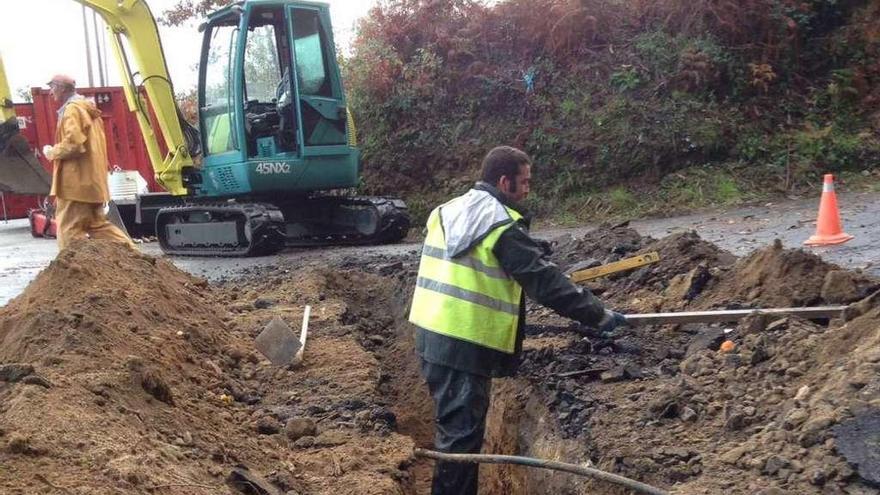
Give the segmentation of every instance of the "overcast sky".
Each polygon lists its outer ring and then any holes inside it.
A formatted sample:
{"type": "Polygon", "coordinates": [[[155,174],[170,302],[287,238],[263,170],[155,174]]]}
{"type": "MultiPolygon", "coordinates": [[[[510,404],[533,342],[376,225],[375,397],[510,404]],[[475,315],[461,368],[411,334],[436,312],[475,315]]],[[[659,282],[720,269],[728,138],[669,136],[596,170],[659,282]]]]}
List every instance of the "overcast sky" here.
{"type": "MultiPolygon", "coordinates": [[[[88,86],[88,77],[82,7],[73,0],[1,0],[4,22],[0,34],[0,49],[15,101],[20,89],[43,85],[56,73],[67,73],[75,78],[79,86],[88,86]]],[[[196,27],[201,20],[186,26],[172,28],[160,26],[160,33],[171,77],[177,91],[181,92],[197,84],[196,66],[198,61],[201,39],[196,27]]],[[[323,0],[331,5],[331,14],[336,42],[345,49],[351,41],[356,20],[366,14],[376,0],[323,0]]],[[[178,0],[146,0],[156,17],[175,4],[178,0]]],[[[119,80],[116,67],[108,45],[107,53],[111,58],[108,69],[111,85],[117,85],[119,80]]],[[[99,85],[97,69],[93,69],[94,85],[99,85]]],[[[91,25],[92,15],[90,9],[86,17],[91,25]]],[[[89,41],[94,52],[94,33],[89,41]]],[[[98,65],[93,55],[93,66],[98,65]]]]}

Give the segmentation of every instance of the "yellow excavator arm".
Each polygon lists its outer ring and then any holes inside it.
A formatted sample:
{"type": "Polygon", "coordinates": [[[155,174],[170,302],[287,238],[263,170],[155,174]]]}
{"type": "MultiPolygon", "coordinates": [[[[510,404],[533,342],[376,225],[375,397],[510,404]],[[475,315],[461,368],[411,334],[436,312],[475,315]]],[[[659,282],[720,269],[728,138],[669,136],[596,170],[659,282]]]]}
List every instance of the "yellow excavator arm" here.
{"type": "Polygon", "coordinates": [[[0,57],[0,125],[16,117],[12,103],[12,97],[3,64],[2,57],[0,57]]]}
{"type": "Polygon", "coordinates": [[[155,19],[145,0],[73,0],[95,10],[103,19],[111,35],[111,45],[123,83],[124,91],[130,110],[136,114],[157,181],[172,195],[184,195],[188,192],[183,180],[185,169],[194,165],[174,96],[173,87],[169,76],[155,19]],[[168,148],[168,154],[162,157],[156,132],[151,123],[147,105],[139,90],[139,84],[144,88],[157,120],[160,132],[168,148]]]}

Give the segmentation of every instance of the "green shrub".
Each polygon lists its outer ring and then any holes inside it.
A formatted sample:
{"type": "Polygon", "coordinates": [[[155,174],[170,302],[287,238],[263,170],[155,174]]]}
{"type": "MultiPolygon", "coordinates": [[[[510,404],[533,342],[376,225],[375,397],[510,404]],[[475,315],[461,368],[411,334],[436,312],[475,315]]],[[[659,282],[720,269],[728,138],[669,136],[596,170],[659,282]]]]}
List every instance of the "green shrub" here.
{"type": "Polygon", "coordinates": [[[624,212],[631,211],[637,207],[639,202],[633,194],[623,186],[618,186],[611,189],[608,195],[608,199],[612,208],[619,212],[624,212]]]}
{"type": "Polygon", "coordinates": [[[637,69],[630,65],[622,65],[618,71],[612,73],[609,82],[610,86],[621,92],[631,91],[639,87],[643,81],[637,69]]]}
{"type": "Polygon", "coordinates": [[[736,182],[733,178],[725,175],[717,175],[716,179],[714,197],[720,205],[727,205],[739,203],[743,199],[743,194],[736,182]]]}
{"type": "Polygon", "coordinates": [[[782,178],[786,187],[797,186],[791,178],[858,166],[878,156],[876,137],[862,133],[870,124],[863,100],[879,70],[870,68],[880,50],[863,36],[872,28],[838,30],[846,18],[867,2],[759,0],[696,2],[677,0],[638,2],[607,0],[500,0],[489,5],[471,0],[384,0],[360,23],[352,57],[344,61],[345,80],[360,135],[368,191],[401,194],[422,209],[426,189],[448,198],[458,189],[458,179],[472,172],[488,149],[503,143],[523,148],[535,159],[535,205],[541,215],[561,211],[573,219],[583,216],[575,209],[580,198],[603,190],[612,208],[645,198],[644,190],[659,190],[672,204],[734,204],[746,196],[740,180],[727,174],[701,176],[692,170],[719,170],[720,164],[737,163],[757,175],[782,178]],[[684,169],[690,181],[674,181],[670,175],[684,169]]]}

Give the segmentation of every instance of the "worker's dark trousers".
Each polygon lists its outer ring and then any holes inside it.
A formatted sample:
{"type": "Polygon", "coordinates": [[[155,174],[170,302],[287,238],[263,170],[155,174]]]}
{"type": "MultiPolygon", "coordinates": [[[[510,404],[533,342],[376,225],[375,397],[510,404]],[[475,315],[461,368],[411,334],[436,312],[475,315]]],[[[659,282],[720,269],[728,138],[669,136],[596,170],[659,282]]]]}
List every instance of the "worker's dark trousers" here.
{"type": "MultiPolygon", "coordinates": [[[[421,360],[421,369],[435,403],[435,422],[436,428],[435,447],[438,451],[450,453],[479,453],[482,446],[491,387],[491,378],[465,372],[421,360]]],[[[456,463],[436,461],[433,477],[432,495],[476,495],[478,483],[478,463],[456,463]]]]}

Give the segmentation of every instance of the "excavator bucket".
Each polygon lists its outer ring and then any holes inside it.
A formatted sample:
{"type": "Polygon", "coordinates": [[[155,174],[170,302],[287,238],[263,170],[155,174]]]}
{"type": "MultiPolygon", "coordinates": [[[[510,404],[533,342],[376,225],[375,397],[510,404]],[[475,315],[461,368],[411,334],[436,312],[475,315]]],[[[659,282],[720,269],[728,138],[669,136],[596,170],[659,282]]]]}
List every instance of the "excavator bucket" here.
{"type": "Polygon", "coordinates": [[[51,184],[51,178],[39,161],[25,139],[20,133],[15,119],[11,119],[5,122],[0,123],[0,191],[21,194],[31,194],[48,195],[51,184]]]}
{"type": "Polygon", "coordinates": [[[25,138],[21,135],[15,113],[8,82],[3,63],[2,57],[0,57],[0,192],[47,195],[50,191],[51,179],[34,154],[25,138]]]}

